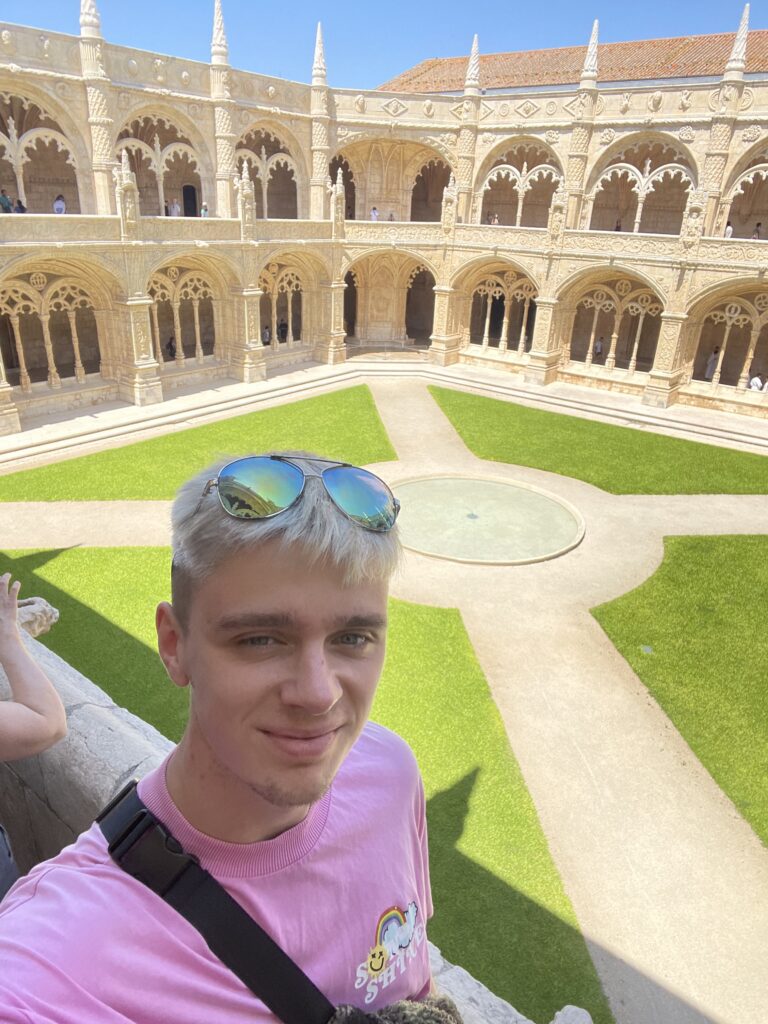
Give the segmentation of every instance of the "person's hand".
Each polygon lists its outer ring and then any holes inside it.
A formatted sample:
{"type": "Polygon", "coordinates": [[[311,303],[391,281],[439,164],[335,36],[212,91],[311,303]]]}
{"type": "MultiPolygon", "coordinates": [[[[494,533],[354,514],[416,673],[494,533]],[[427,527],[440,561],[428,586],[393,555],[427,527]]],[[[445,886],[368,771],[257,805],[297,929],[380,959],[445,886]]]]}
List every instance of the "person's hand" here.
{"type": "Polygon", "coordinates": [[[21,585],[19,581],[12,581],[11,573],[5,573],[0,578],[0,656],[4,646],[8,643],[18,641],[19,635],[17,619],[18,603],[18,595],[21,585]]]}

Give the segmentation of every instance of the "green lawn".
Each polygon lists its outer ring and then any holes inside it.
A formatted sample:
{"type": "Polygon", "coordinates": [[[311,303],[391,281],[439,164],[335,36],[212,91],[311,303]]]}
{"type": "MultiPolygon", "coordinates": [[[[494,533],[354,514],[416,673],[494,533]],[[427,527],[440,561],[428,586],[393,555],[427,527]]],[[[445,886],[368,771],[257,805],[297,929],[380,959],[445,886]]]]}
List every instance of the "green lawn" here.
{"type": "MultiPolygon", "coordinates": [[[[451,961],[459,963],[534,1021],[547,1022],[567,1002],[588,1008],[596,1024],[608,1024],[612,1021],[571,906],[565,894],[499,716],[458,612],[392,601],[389,654],[373,717],[403,734],[414,747],[424,773],[430,826],[432,879],[436,913],[430,927],[431,938],[451,961]]],[[[113,696],[116,701],[154,724],[174,740],[179,737],[186,714],[186,695],[168,683],[153,647],[153,608],[168,592],[169,551],[161,548],[75,549],[56,552],[0,552],[0,564],[22,579],[25,592],[40,594],[61,610],[61,621],[44,641],[113,696]]]]}
{"type": "Polygon", "coordinates": [[[728,795],[764,843],[768,843],[768,694],[765,681],[768,663],[768,536],[669,537],[665,541],[665,559],[655,574],[640,587],[614,601],[593,609],[593,614],[721,788],[728,795]]]}
{"type": "Polygon", "coordinates": [[[0,501],[114,500],[171,499],[180,485],[215,459],[274,449],[303,449],[357,464],[367,464],[396,458],[368,387],[360,386],[160,436],[152,439],[0,477],[0,501]]]}
{"type": "Polygon", "coordinates": [[[746,453],[626,427],[620,427],[448,389],[430,386],[430,392],[471,451],[482,459],[526,466],[577,478],[613,494],[629,494],[768,493],[768,456],[746,453]]]}

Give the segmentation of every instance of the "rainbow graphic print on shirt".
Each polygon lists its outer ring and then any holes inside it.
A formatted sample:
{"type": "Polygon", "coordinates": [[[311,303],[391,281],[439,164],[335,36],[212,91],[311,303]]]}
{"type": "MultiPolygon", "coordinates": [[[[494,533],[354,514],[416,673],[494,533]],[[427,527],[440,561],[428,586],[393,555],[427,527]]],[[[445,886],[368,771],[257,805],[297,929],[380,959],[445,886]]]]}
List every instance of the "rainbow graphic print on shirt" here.
{"type": "Polygon", "coordinates": [[[399,906],[391,906],[380,915],[375,929],[374,942],[365,961],[357,967],[356,988],[366,986],[366,1003],[372,1002],[380,988],[387,988],[397,975],[405,972],[408,962],[416,956],[417,949],[425,939],[424,927],[418,921],[419,913],[417,904],[411,900],[404,912],[399,906]]]}

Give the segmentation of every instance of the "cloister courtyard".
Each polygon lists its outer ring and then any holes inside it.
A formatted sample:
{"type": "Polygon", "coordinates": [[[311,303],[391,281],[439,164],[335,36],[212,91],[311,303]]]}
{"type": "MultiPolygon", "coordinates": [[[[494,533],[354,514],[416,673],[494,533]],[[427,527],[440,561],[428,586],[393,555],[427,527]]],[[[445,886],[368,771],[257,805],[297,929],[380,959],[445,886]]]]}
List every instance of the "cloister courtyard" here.
{"type": "MultiPolygon", "coordinates": [[[[765,695],[768,517],[768,31],[749,28],[749,5],[729,34],[600,44],[597,21],[577,46],[510,54],[483,53],[477,36],[462,57],[427,59],[374,90],[334,88],[319,25],[304,84],[231,67],[222,0],[213,0],[210,64],[131,48],[104,39],[97,0],[80,0],[80,36],[0,23],[0,188],[28,211],[0,218],[0,564],[62,613],[43,643],[169,740],[179,738],[187,705],[166,680],[153,646],[153,606],[169,594],[169,506],[177,485],[216,457],[272,448],[305,449],[373,468],[402,496],[403,566],[392,588],[390,649],[374,717],[405,735],[418,755],[427,788],[435,910],[429,938],[510,1005],[508,1021],[546,1024],[567,1003],[587,1010],[595,1024],[765,1024],[768,986],[768,708],[765,695]]],[[[69,706],[71,730],[81,727],[81,705],[69,706]]]]}
{"type": "MultiPolygon", "coordinates": [[[[0,453],[2,563],[62,612],[46,643],[123,705],[175,740],[185,718],[185,699],[168,685],[154,651],[152,608],[168,591],[169,501],[177,484],[212,457],[274,446],[306,448],[369,466],[403,492],[404,543],[419,548],[431,524],[408,520],[407,482],[460,476],[478,485],[514,483],[564,502],[584,527],[575,546],[554,558],[515,564],[453,560],[409,550],[393,590],[390,653],[374,717],[404,734],[419,755],[427,788],[436,912],[430,935],[443,951],[537,1024],[568,1003],[586,1008],[596,1023],[759,1021],[765,981],[766,910],[768,811],[765,788],[766,711],[762,668],[766,651],[760,612],[768,595],[768,429],[739,430],[744,420],[666,411],[666,421],[627,401],[584,406],[582,389],[505,391],[505,377],[481,372],[470,384],[448,370],[430,380],[428,362],[360,356],[339,368],[307,367],[252,388],[234,384],[164,403],[162,420],[150,424],[130,406],[105,407],[77,437],[66,418],[2,440],[0,453]]],[[[496,521],[467,496],[435,529],[441,535],[467,524],[488,552],[505,529],[522,536],[539,525],[507,504],[496,521]]]]}

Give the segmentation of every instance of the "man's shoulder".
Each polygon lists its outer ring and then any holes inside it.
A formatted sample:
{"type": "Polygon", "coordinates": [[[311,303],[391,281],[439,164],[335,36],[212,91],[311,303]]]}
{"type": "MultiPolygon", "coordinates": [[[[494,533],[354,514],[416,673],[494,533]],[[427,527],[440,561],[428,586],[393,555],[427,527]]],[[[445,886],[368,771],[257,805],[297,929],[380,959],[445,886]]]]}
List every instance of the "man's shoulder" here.
{"type": "Polygon", "coordinates": [[[419,769],[413,751],[407,742],[398,734],[376,722],[369,721],[346,759],[343,774],[348,778],[366,778],[373,781],[386,780],[388,786],[396,785],[413,787],[420,779],[419,769]]]}

